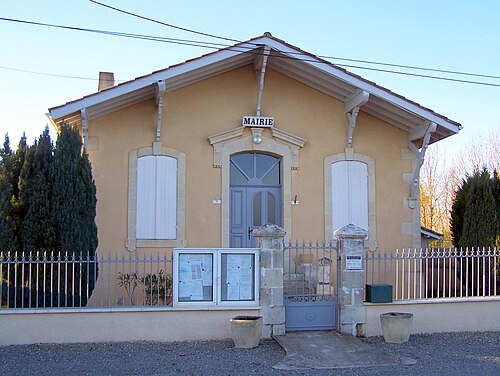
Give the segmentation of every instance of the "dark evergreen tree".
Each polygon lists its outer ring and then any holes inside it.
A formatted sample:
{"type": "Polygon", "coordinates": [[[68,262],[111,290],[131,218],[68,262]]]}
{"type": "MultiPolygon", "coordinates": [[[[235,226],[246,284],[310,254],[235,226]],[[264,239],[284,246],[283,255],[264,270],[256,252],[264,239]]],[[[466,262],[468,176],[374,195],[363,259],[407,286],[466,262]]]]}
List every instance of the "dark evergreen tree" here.
{"type": "MultiPolygon", "coordinates": [[[[50,170],[50,180],[52,184],[51,199],[51,226],[52,232],[51,241],[56,249],[65,259],[94,261],[97,244],[97,228],[95,224],[96,204],[95,185],[91,175],[91,169],[89,161],[85,153],[82,153],[82,145],[81,138],[77,130],[67,125],[62,125],[55,147],[53,160],[50,170]]],[[[94,282],[97,277],[97,266],[92,267],[87,264],[82,267],[75,266],[74,275],[74,290],[70,296],[63,297],[65,302],[60,301],[61,304],[80,306],[86,305],[86,297],[90,295],[94,287],[94,282]]]]}
{"type": "Polygon", "coordinates": [[[12,160],[12,152],[10,148],[10,144],[8,135],[5,135],[5,141],[3,146],[0,150],[0,251],[6,252],[15,250],[14,223],[12,216],[12,187],[11,180],[12,170],[11,166],[12,160]]]}
{"type": "MultiPolygon", "coordinates": [[[[497,233],[496,242],[495,246],[500,248],[500,177],[499,172],[495,170],[493,173],[493,195],[496,199],[497,222],[497,233]]],[[[500,259],[499,261],[499,268],[500,266],[500,259]]],[[[499,274],[499,278],[500,280],[500,276],[499,274]]]]}
{"type": "Polygon", "coordinates": [[[459,188],[455,194],[455,197],[452,206],[450,219],[451,235],[453,242],[454,247],[460,247],[463,228],[463,224],[467,201],[471,183],[470,181],[471,177],[467,176],[462,182],[462,184],[459,188]]]}
{"type": "Polygon", "coordinates": [[[23,220],[26,210],[26,206],[19,201],[19,181],[21,173],[29,147],[28,147],[25,134],[23,133],[15,152],[11,154],[9,167],[10,183],[12,196],[11,197],[11,216],[14,227],[15,250],[20,251],[22,250],[20,238],[20,234],[23,220]]]}
{"type": "Polygon", "coordinates": [[[497,201],[493,194],[495,187],[495,180],[492,179],[488,171],[485,168],[483,171],[474,173],[470,181],[470,187],[467,198],[463,220],[463,226],[459,246],[462,247],[494,247],[496,239],[498,235],[498,225],[499,221],[497,209],[497,201]]]}
{"type": "Polygon", "coordinates": [[[2,304],[8,300],[9,307],[46,307],[85,306],[93,290],[97,274],[95,253],[97,246],[97,229],[95,224],[96,206],[96,191],[87,154],[82,153],[81,137],[75,129],[63,125],[54,149],[47,128],[33,146],[28,147],[23,135],[15,153],[10,148],[8,135],[0,152],[0,251],[15,251],[8,255],[4,252],[4,256],[18,261],[1,270],[8,273],[9,279],[2,291],[2,304]],[[37,264],[29,262],[39,256],[37,264]],[[40,261],[47,257],[48,262],[40,261]],[[51,262],[57,262],[57,268],[51,262]]]}
{"type": "Polygon", "coordinates": [[[50,240],[48,234],[53,232],[50,227],[50,207],[49,203],[51,198],[50,168],[52,161],[53,148],[49,133],[47,126],[40,137],[31,148],[27,151],[24,164],[19,181],[19,198],[20,206],[24,207],[25,211],[20,233],[21,244],[24,252],[29,252],[51,250],[52,245],[50,240]]]}
{"type": "Polygon", "coordinates": [[[463,265],[461,270],[469,270],[469,277],[462,276],[462,281],[468,280],[467,289],[471,295],[485,291],[492,294],[495,282],[500,289],[500,278],[496,281],[493,280],[495,266],[481,258],[478,259],[472,255],[482,254],[482,247],[486,248],[498,246],[500,235],[499,180],[495,172],[492,178],[486,168],[481,171],[477,171],[466,179],[456,194],[451,213],[451,227],[455,246],[469,249],[466,258],[462,259],[463,265]],[[485,268],[492,268],[491,273],[487,272],[482,278],[473,277],[485,272],[485,268]]]}
{"type": "MultiPolygon", "coordinates": [[[[19,186],[18,213],[22,214],[19,232],[19,245],[25,258],[42,258],[48,255],[42,251],[51,251],[48,235],[50,228],[50,198],[51,186],[49,178],[50,167],[52,160],[52,145],[47,126],[40,137],[25,153],[24,162],[19,178],[19,186]]],[[[24,276],[32,276],[24,297],[24,306],[43,307],[51,305],[51,298],[53,294],[43,288],[51,285],[52,272],[49,265],[40,264],[24,265],[24,276]]]]}

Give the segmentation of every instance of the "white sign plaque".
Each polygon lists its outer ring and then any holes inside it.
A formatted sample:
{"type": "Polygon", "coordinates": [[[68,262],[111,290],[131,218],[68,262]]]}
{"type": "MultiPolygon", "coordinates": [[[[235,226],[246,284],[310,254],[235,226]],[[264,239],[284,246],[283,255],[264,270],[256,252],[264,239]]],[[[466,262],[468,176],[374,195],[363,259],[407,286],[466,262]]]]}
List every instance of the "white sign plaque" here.
{"type": "Polygon", "coordinates": [[[345,270],[362,270],[362,257],[360,254],[359,256],[353,255],[346,255],[345,270]]]}
{"type": "Polygon", "coordinates": [[[247,127],[255,127],[266,128],[270,128],[274,126],[274,118],[272,117],[249,116],[248,116],[243,116],[242,121],[242,126],[247,127]]]}

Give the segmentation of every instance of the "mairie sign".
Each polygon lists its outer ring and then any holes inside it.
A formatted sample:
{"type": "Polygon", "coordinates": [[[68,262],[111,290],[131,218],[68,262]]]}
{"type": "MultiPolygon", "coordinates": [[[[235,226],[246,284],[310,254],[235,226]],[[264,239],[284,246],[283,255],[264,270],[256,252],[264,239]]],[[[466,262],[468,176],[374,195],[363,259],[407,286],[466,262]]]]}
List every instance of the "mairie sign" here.
{"type": "Polygon", "coordinates": [[[274,118],[272,117],[247,116],[243,116],[242,121],[242,126],[249,127],[269,127],[269,128],[274,126],[274,118]]]}

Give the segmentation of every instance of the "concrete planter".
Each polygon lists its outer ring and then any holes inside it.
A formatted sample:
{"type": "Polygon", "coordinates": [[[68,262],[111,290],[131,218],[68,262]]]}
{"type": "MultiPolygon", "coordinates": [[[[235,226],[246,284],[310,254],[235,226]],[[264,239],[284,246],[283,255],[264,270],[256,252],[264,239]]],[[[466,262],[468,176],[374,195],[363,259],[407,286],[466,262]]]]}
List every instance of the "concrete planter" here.
{"type": "Polygon", "coordinates": [[[232,338],[236,348],[248,348],[246,349],[257,347],[261,338],[263,325],[263,318],[260,316],[238,316],[230,319],[232,338]]]}
{"type": "Polygon", "coordinates": [[[392,312],[386,313],[380,315],[381,326],[385,342],[392,343],[403,343],[409,341],[410,333],[412,328],[413,320],[413,314],[409,313],[401,313],[392,312]]]}

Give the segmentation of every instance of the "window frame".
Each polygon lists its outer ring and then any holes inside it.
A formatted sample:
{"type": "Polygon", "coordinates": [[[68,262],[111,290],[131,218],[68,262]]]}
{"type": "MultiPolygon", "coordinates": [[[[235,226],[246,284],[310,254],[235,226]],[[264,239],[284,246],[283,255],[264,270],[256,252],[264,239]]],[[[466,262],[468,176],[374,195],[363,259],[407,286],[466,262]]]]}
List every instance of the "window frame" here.
{"type": "Polygon", "coordinates": [[[185,236],[185,180],[186,170],[185,154],[174,149],[161,146],[161,142],[154,142],[152,146],[138,149],[129,153],[128,212],[127,234],[126,247],[129,251],[133,252],[138,248],[153,248],[178,247],[186,245],[185,236]],[[137,181],[138,177],[137,170],[137,162],[139,158],[145,156],[165,156],[177,159],[177,190],[176,231],[176,239],[138,239],[136,226],[137,222],[137,181]]]}

